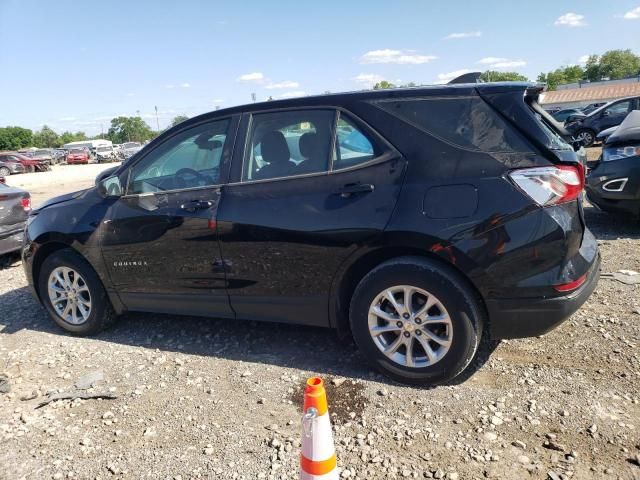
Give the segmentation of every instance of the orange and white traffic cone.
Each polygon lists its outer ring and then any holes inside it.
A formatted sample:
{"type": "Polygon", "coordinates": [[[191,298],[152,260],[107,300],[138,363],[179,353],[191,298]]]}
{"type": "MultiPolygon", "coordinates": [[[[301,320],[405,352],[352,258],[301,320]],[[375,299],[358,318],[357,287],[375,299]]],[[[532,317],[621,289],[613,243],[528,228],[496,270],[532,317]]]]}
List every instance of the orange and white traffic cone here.
{"type": "Polygon", "coordinates": [[[303,415],[302,420],[303,428],[301,458],[300,480],[338,480],[337,463],[331,425],[328,410],[326,394],[322,379],[318,377],[312,377],[307,380],[304,395],[303,415]]]}

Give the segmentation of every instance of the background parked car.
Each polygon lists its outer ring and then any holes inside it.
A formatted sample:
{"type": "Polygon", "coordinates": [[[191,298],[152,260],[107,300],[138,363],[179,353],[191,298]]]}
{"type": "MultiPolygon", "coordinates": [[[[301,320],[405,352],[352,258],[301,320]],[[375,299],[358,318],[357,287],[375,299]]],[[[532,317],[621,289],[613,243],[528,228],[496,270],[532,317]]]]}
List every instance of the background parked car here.
{"type": "Polygon", "coordinates": [[[13,174],[25,173],[26,169],[22,164],[22,163],[17,160],[9,159],[0,160],[0,176],[6,177],[13,174]]]}
{"type": "Polygon", "coordinates": [[[72,164],[89,164],[89,155],[85,149],[72,149],[67,155],[67,164],[71,165],[72,164]]]}
{"type": "Polygon", "coordinates": [[[0,152],[0,161],[20,162],[25,168],[25,172],[28,173],[39,171],[46,171],[50,170],[49,164],[39,159],[33,158],[28,157],[23,155],[16,152],[0,152]]]}
{"type": "Polygon", "coordinates": [[[579,109],[563,109],[551,114],[551,115],[556,121],[560,122],[564,122],[569,116],[574,115],[578,115],[582,113],[583,112],[579,109]]]}
{"type": "Polygon", "coordinates": [[[601,209],[611,212],[615,211],[629,213],[635,216],[640,216],[640,109],[628,114],[624,121],[605,141],[600,159],[594,164],[589,164],[590,170],[586,186],[587,195],[590,201],[601,209]]]}
{"type": "Polygon", "coordinates": [[[127,142],[123,144],[122,145],[122,155],[124,159],[128,159],[129,158],[142,149],[142,145],[140,143],[136,142],[127,142]]]}
{"type": "Polygon", "coordinates": [[[595,102],[581,108],[581,112],[586,115],[587,115],[594,111],[598,108],[606,104],[608,102],[595,102]]]}
{"type": "Polygon", "coordinates": [[[96,147],[96,151],[95,153],[97,162],[102,163],[114,161],[116,158],[116,154],[113,147],[109,145],[110,146],[100,146],[96,147]]]}
{"type": "Polygon", "coordinates": [[[25,223],[31,208],[30,194],[24,190],[16,187],[11,187],[0,181],[0,255],[15,251],[21,248],[25,223]]]}
{"type": "Polygon", "coordinates": [[[620,125],[630,111],[640,108],[640,97],[629,97],[611,102],[595,110],[587,116],[570,116],[565,123],[565,127],[576,139],[581,140],[584,146],[591,146],[595,142],[597,134],[603,130],[615,126],[620,125]]]}
{"type": "Polygon", "coordinates": [[[33,152],[32,158],[36,159],[49,164],[50,165],[54,163],[54,157],[51,149],[40,149],[33,152]]]}

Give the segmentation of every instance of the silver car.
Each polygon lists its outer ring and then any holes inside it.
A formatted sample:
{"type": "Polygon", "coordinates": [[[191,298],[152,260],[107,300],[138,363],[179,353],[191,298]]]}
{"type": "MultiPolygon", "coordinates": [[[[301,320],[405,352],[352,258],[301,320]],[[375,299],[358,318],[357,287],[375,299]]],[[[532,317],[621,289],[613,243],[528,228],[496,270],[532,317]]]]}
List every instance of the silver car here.
{"type": "Polygon", "coordinates": [[[16,187],[12,187],[0,182],[0,255],[12,252],[20,249],[22,244],[24,227],[31,208],[30,194],[26,191],[16,187]]]}

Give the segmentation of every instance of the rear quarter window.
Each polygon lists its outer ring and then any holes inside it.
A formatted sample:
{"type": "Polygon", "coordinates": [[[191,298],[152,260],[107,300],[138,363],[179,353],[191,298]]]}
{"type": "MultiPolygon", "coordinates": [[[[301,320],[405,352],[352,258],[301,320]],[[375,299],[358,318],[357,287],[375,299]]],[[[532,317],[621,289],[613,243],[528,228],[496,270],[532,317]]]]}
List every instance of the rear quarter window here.
{"type": "Polygon", "coordinates": [[[529,152],[530,148],[517,132],[496,112],[483,100],[475,95],[467,97],[447,97],[382,101],[375,102],[375,105],[419,129],[441,140],[458,148],[474,151],[489,152],[529,152]]]}

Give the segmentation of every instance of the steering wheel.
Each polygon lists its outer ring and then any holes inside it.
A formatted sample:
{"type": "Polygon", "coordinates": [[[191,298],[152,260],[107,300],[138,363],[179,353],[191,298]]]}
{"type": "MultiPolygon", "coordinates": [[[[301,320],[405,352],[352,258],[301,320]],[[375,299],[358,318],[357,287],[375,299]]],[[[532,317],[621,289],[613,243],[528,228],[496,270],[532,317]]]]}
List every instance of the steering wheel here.
{"type": "Polygon", "coordinates": [[[208,176],[204,175],[197,171],[193,169],[189,168],[182,168],[176,172],[174,178],[175,178],[175,182],[178,188],[184,188],[201,185],[202,186],[209,184],[210,180],[208,176]]]}

